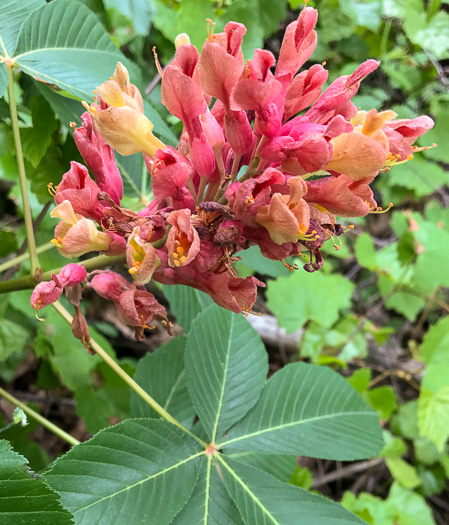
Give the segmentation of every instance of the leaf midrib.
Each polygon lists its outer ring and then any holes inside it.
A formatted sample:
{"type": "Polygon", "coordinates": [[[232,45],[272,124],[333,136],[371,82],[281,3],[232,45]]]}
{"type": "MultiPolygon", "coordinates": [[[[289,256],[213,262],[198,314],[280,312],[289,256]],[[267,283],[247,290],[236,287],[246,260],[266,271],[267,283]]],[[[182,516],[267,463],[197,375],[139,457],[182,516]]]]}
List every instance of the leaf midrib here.
{"type": "Polygon", "coordinates": [[[165,402],[163,406],[164,409],[167,410],[171,400],[173,397],[178,385],[184,376],[185,374],[185,369],[182,369],[175,381],[169,392],[165,402]]]}
{"type": "MultiPolygon", "coordinates": [[[[120,494],[134,488],[158,477],[168,472],[177,468],[182,465],[187,463],[192,460],[206,453],[205,451],[201,451],[159,472],[135,483],[116,492],[107,496],[103,497],[88,505],[84,507],[80,508],[75,511],[72,511],[73,514],[86,510],[91,507],[108,499],[115,497],[120,494]]],[[[57,491],[61,494],[66,491],[57,491]]]]}
{"type": "Polygon", "coordinates": [[[75,51],[78,52],[82,51],[86,52],[99,53],[111,55],[119,57],[121,56],[118,50],[103,50],[95,48],[95,49],[91,48],[73,47],[53,47],[49,48],[40,48],[25,52],[10,58],[15,61],[19,59],[29,55],[41,53],[41,52],[54,51],[62,52],[67,51],[71,52],[75,51]]]}
{"type": "Polygon", "coordinates": [[[232,337],[231,336],[234,320],[232,316],[230,325],[228,334],[229,334],[227,347],[226,352],[226,360],[223,369],[223,379],[217,411],[216,418],[214,424],[212,438],[212,443],[215,443],[216,434],[221,413],[227,376],[230,353],[230,349],[232,337]]]}
{"type": "Polygon", "coordinates": [[[210,487],[211,469],[212,460],[211,456],[208,456],[207,460],[206,473],[206,480],[205,501],[204,523],[204,525],[207,525],[208,521],[209,509],[210,487]]]}
{"type": "Polygon", "coordinates": [[[233,443],[237,442],[266,433],[284,429],[290,427],[297,425],[301,425],[307,423],[343,416],[360,415],[366,415],[378,418],[376,414],[372,412],[365,412],[355,411],[353,412],[343,412],[336,414],[330,414],[306,419],[292,422],[272,427],[267,428],[242,436],[217,444],[216,447],[220,449],[233,443]]]}

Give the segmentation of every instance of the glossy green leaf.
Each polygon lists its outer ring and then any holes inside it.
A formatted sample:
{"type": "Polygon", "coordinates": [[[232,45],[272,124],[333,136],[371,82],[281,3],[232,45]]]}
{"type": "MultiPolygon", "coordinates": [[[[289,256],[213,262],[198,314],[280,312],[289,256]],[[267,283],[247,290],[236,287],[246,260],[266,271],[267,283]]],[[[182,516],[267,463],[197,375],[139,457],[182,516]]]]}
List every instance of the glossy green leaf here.
{"type": "Polygon", "coordinates": [[[94,14],[80,2],[65,0],[57,0],[39,8],[23,24],[15,51],[15,61],[21,69],[35,78],[48,83],[54,84],[76,96],[90,100],[94,89],[111,76],[119,60],[127,64],[127,60],[116,47],[94,14]]]}
{"type": "Polygon", "coordinates": [[[241,315],[222,309],[215,305],[211,305],[193,321],[192,328],[187,341],[186,358],[186,371],[189,390],[194,406],[203,426],[213,443],[233,424],[244,416],[257,401],[263,388],[268,371],[267,354],[258,334],[241,315]]]}
{"type": "Polygon", "coordinates": [[[170,304],[170,309],[174,314],[178,322],[183,328],[186,333],[190,332],[192,322],[200,313],[213,303],[212,299],[206,294],[200,291],[190,287],[182,285],[168,285],[164,287],[164,294],[167,298],[170,304]]]}
{"type": "Polygon", "coordinates": [[[295,486],[283,483],[272,476],[258,469],[233,460],[220,458],[220,468],[226,488],[235,503],[247,525],[322,525],[326,523],[331,523],[336,525],[363,524],[363,521],[339,505],[324,497],[312,494],[295,486]]]}
{"type": "Polygon", "coordinates": [[[227,433],[226,440],[219,445],[232,452],[239,450],[250,450],[265,453],[275,453],[304,455],[328,459],[351,460],[364,458],[376,455],[383,445],[383,441],[378,417],[367,405],[360,396],[344,378],[328,368],[298,363],[288,365],[275,374],[268,382],[256,406],[238,423],[227,433]]]}
{"type": "Polygon", "coordinates": [[[133,419],[101,431],[90,440],[73,448],[70,452],[58,459],[45,475],[50,486],[60,494],[63,505],[73,513],[77,525],[90,525],[100,523],[131,523],[135,525],[163,525],[171,523],[174,517],[189,499],[196,481],[201,447],[195,439],[168,422],[148,419],[133,419]]]}
{"type": "Polygon", "coordinates": [[[308,320],[312,320],[325,327],[329,327],[337,321],[339,314],[339,310],[350,307],[354,284],[340,275],[330,275],[319,272],[310,274],[300,269],[290,276],[279,278],[275,281],[270,281],[267,288],[267,307],[277,316],[280,326],[285,328],[287,332],[292,333],[301,328],[308,320]]]}
{"type": "Polygon", "coordinates": [[[2,0],[0,7],[0,56],[12,56],[22,25],[30,14],[36,9],[46,4],[44,0],[28,0],[24,3],[23,0],[2,0]]]}
{"type": "Polygon", "coordinates": [[[50,488],[45,481],[26,468],[27,460],[12,450],[7,440],[0,440],[0,524],[5,525],[56,525],[68,525],[74,523],[72,516],[61,504],[59,495],[50,488]]]}
{"type": "MultiPolygon", "coordinates": [[[[188,391],[184,365],[184,358],[186,342],[185,336],[174,339],[162,346],[153,353],[148,353],[139,363],[134,378],[141,387],[147,392],[173,416],[185,426],[191,427],[195,413],[188,391]]],[[[133,391],[131,395],[131,417],[145,417],[160,418],[158,414],[133,391]]]]}
{"type": "Polygon", "coordinates": [[[222,482],[220,465],[210,457],[203,457],[201,463],[197,484],[189,501],[174,520],[172,525],[245,525],[232,500],[226,490],[222,482]]]}

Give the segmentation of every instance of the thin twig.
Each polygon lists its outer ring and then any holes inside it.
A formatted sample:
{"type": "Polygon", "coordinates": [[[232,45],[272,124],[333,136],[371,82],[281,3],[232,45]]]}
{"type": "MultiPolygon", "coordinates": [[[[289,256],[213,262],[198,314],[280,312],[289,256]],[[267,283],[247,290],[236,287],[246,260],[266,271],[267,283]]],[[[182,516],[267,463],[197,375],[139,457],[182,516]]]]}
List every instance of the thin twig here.
{"type": "Polygon", "coordinates": [[[8,83],[8,88],[9,106],[16,153],[16,157],[18,169],[25,223],[28,243],[30,256],[31,273],[34,277],[40,268],[39,263],[34,236],[33,223],[27,188],[27,182],[24,162],[18,121],[18,117],[14,91],[14,80],[12,70],[12,65],[7,63],[8,83]]]}
{"type": "Polygon", "coordinates": [[[80,443],[77,439],[71,436],[63,430],[23,403],[16,398],[0,387],[0,395],[14,405],[20,408],[28,415],[32,418],[63,439],[73,446],[80,443]]]}
{"type": "Polygon", "coordinates": [[[312,486],[313,489],[340,479],[351,476],[352,474],[372,468],[384,462],[383,458],[376,458],[371,460],[360,462],[341,468],[329,473],[323,475],[315,479],[312,486]]]}

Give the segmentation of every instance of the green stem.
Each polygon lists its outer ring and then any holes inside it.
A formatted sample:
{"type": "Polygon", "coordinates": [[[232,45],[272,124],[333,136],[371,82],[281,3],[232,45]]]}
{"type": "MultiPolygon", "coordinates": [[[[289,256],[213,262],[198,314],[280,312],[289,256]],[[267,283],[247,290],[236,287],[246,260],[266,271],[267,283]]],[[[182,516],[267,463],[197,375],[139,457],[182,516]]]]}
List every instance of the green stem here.
{"type": "MultiPolygon", "coordinates": [[[[38,282],[52,279],[51,278],[52,274],[59,274],[63,267],[42,273],[37,280],[33,275],[17,278],[2,282],[0,282],[0,293],[7,293],[12,291],[16,291],[34,288],[38,282]]],[[[126,258],[125,254],[117,256],[110,256],[102,255],[77,263],[84,266],[88,272],[92,271],[96,269],[101,269],[116,264],[125,262],[126,258]]]]}
{"type": "MultiPolygon", "coordinates": [[[[205,446],[207,446],[207,444],[189,431],[171,415],[139,385],[132,379],[95,340],[91,338],[89,345],[131,388],[150,406],[165,420],[177,426],[190,435],[199,441],[205,446]]],[[[56,302],[51,306],[71,325],[73,318],[68,311],[64,308],[60,302],[56,302]]]]}
{"type": "Polygon", "coordinates": [[[73,446],[81,443],[76,439],[55,425],[26,405],[17,399],[6,391],[0,387],[0,395],[14,405],[22,409],[29,416],[37,421],[49,430],[57,435],[66,441],[73,446]]]}
{"type": "Polygon", "coordinates": [[[6,64],[8,75],[8,92],[10,113],[16,152],[17,161],[24,214],[31,267],[31,273],[34,277],[40,268],[38,258],[33,228],[33,224],[27,189],[27,182],[23,156],[18,120],[17,110],[14,92],[14,81],[12,71],[12,65],[6,64]]]}
{"type": "MultiPolygon", "coordinates": [[[[27,252],[7,261],[0,265],[0,273],[4,272],[4,271],[21,263],[29,259],[29,253],[27,252]]],[[[50,243],[50,242],[40,246],[36,250],[38,254],[45,252],[52,248],[54,248],[54,244],[50,243]]]]}

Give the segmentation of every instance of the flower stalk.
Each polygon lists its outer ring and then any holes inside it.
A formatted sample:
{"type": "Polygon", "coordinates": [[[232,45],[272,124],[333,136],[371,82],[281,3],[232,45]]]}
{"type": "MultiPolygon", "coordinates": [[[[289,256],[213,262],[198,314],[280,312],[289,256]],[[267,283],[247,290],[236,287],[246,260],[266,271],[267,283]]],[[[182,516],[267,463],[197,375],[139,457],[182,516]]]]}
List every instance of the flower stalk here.
{"type": "MultiPolygon", "coordinates": [[[[206,446],[206,443],[201,440],[193,434],[171,415],[139,385],[132,379],[97,342],[91,337],[89,344],[93,351],[103,359],[105,363],[121,377],[135,392],[165,420],[177,426],[185,432],[189,434],[206,446]]],[[[60,302],[56,302],[51,305],[69,324],[72,324],[73,318],[60,302]]]]}
{"type": "Polygon", "coordinates": [[[16,152],[17,164],[19,173],[19,177],[22,199],[27,237],[32,276],[34,276],[39,272],[40,268],[36,246],[33,227],[33,223],[28,195],[26,175],[24,163],[22,147],[18,122],[17,109],[14,92],[14,80],[11,65],[6,64],[8,75],[8,91],[10,114],[16,152]]]}

